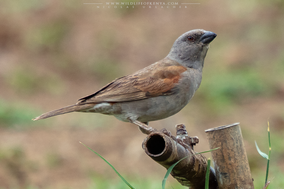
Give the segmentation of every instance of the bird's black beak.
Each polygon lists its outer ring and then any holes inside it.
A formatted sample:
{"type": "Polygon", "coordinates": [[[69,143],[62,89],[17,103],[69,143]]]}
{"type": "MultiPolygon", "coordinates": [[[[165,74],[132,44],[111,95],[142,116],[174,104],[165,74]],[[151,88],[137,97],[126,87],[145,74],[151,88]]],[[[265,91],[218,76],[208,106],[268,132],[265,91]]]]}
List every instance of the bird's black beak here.
{"type": "Polygon", "coordinates": [[[213,39],[217,36],[214,32],[208,31],[207,31],[201,36],[200,41],[201,42],[204,44],[209,44],[212,40],[213,42],[213,39]]]}

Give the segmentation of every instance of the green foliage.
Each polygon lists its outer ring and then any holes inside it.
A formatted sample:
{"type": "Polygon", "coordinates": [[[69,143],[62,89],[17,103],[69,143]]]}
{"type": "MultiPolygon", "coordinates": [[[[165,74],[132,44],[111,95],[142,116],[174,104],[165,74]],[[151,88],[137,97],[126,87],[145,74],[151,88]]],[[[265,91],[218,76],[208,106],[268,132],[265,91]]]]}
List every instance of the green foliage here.
{"type": "Polygon", "coordinates": [[[62,159],[58,153],[52,152],[48,154],[47,154],[46,158],[46,162],[48,166],[48,167],[52,168],[56,168],[57,167],[61,164],[62,164],[62,159]]]}
{"type": "Polygon", "coordinates": [[[31,119],[32,118],[36,115],[36,111],[27,105],[22,104],[22,105],[4,102],[3,100],[0,100],[0,127],[10,127],[23,128],[23,126],[25,127],[28,125],[33,125],[31,119]]]}
{"type": "Polygon", "coordinates": [[[199,96],[202,96],[202,101],[205,100],[204,104],[205,103],[217,108],[221,109],[223,108],[239,102],[244,99],[251,98],[257,96],[262,96],[267,94],[272,91],[267,83],[263,80],[261,76],[258,72],[251,69],[242,69],[240,70],[231,70],[227,72],[217,73],[212,73],[210,79],[203,80],[202,84],[199,91],[199,96]]]}
{"type": "Polygon", "coordinates": [[[60,81],[60,79],[54,74],[45,75],[35,74],[32,70],[25,67],[19,67],[12,72],[14,73],[7,74],[5,78],[6,82],[16,91],[23,94],[32,94],[35,92],[39,91],[43,91],[48,92],[52,94],[57,94],[61,93],[64,89],[64,87],[60,81]]]}
{"type": "Polygon", "coordinates": [[[62,18],[57,20],[45,23],[31,31],[26,36],[27,46],[32,49],[38,51],[45,51],[43,50],[55,51],[55,52],[59,50],[61,46],[61,43],[65,36],[67,36],[67,33],[70,29],[70,25],[66,19],[62,18]]]}
{"type": "Polygon", "coordinates": [[[26,93],[30,93],[34,92],[34,91],[37,86],[39,82],[39,81],[36,75],[31,72],[30,70],[22,69],[18,68],[18,69],[14,71],[14,73],[8,75],[8,76],[6,79],[11,86],[16,90],[20,92],[26,93]]]}
{"type": "Polygon", "coordinates": [[[120,76],[121,76],[121,69],[119,65],[120,65],[117,61],[109,58],[101,58],[103,59],[98,59],[89,66],[90,67],[89,71],[105,82],[108,82],[120,76]]]}
{"type": "Polygon", "coordinates": [[[23,159],[24,155],[24,153],[22,149],[18,147],[14,148],[12,148],[8,150],[5,150],[1,149],[0,152],[0,160],[3,161],[9,161],[14,159],[18,160],[19,159],[23,159]]]}
{"type": "Polygon", "coordinates": [[[98,39],[98,43],[100,48],[98,49],[103,56],[106,56],[111,54],[107,54],[111,51],[116,49],[118,40],[117,38],[119,37],[117,35],[113,30],[109,29],[105,29],[101,31],[100,31],[97,37],[98,39]]]}
{"type": "MultiPolygon", "coordinates": [[[[103,188],[112,189],[125,189],[125,183],[121,182],[117,179],[111,179],[104,177],[100,175],[93,175],[92,177],[92,181],[88,189],[99,189],[103,188]]],[[[157,189],[161,188],[161,181],[158,179],[154,179],[152,175],[152,177],[148,176],[148,178],[141,178],[138,176],[135,178],[134,179],[132,175],[129,179],[128,177],[127,180],[131,183],[136,186],[139,186],[136,188],[143,189],[157,189]]],[[[178,182],[174,181],[176,182],[171,183],[169,187],[167,188],[172,189],[184,189],[187,187],[181,186],[178,182]]]]}
{"type": "Polygon", "coordinates": [[[273,80],[273,82],[281,86],[282,82],[283,82],[284,68],[284,53],[282,53],[282,54],[277,57],[276,56],[275,62],[275,66],[272,67],[272,72],[275,73],[272,78],[272,76],[270,76],[270,79],[273,80]]]}
{"type": "Polygon", "coordinates": [[[21,13],[33,10],[33,9],[37,9],[45,5],[45,3],[41,1],[33,0],[23,1],[19,0],[15,0],[13,1],[3,1],[6,2],[2,4],[2,1],[1,4],[3,7],[4,5],[6,10],[9,10],[10,15],[12,13],[21,13]]]}
{"type": "Polygon", "coordinates": [[[34,170],[35,168],[35,164],[29,161],[26,156],[25,151],[20,147],[14,147],[12,148],[6,149],[0,148],[0,167],[3,172],[12,179],[16,187],[17,186],[23,186],[27,184],[27,180],[26,173],[30,170],[34,170]]]}

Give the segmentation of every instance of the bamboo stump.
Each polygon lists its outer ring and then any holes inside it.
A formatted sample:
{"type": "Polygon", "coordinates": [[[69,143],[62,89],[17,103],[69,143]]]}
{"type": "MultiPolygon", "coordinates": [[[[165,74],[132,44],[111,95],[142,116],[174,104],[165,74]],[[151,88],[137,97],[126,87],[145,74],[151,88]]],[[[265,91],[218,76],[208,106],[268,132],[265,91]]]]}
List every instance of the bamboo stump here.
{"type": "Polygon", "coordinates": [[[246,153],[244,146],[242,135],[239,123],[235,123],[230,125],[217,127],[212,129],[205,130],[209,141],[210,148],[212,149],[220,147],[220,149],[211,152],[216,173],[217,182],[218,182],[219,189],[232,189],[230,188],[239,189],[252,189],[254,188],[248,161],[246,153]]]}
{"type": "MultiPolygon", "coordinates": [[[[188,186],[192,189],[201,189],[205,188],[205,177],[207,166],[207,159],[202,154],[198,154],[193,150],[193,146],[197,144],[199,141],[198,137],[192,137],[188,136],[187,132],[184,125],[181,124],[176,126],[177,133],[176,137],[172,135],[166,130],[161,131],[153,132],[146,137],[142,145],[143,148],[148,156],[161,165],[167,169],[172,165],[178,161],[184,158],[186,158],[176,165],[171,174],[174,178],[184,186],[188,186]]],[[[216,178],[214,174],[214,170],[210,168],[209,185],[209,189],[218,189],[216,178]]]]}

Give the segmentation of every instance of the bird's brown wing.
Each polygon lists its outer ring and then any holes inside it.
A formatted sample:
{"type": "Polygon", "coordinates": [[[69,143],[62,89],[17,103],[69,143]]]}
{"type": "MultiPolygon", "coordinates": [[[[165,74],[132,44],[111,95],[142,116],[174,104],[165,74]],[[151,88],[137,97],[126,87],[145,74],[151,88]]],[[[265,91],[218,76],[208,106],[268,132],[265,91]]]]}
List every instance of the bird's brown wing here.
{"type": "Polygon", "coordinates": [[[81,98],[77,104],[83,104],[105,102],[119,102],[134,101],[162,95],[169,95],[175,92],[175,84],[178,83],[182,73],[188,69],[174,61],[167,59],[163,60],[143,69],[143,70],[132,75],[125,76],[117,79],[105,86],[94,94],[81,98]]]}

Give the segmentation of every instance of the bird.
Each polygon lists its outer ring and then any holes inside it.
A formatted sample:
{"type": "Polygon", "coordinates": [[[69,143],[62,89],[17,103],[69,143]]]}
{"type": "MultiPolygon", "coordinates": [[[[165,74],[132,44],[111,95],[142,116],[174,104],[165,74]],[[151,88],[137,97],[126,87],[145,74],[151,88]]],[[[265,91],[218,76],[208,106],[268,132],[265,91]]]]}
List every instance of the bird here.
{"type": "Polygon", "coordinates": [[[145,134],[149,134],[157,130],[147,125],[151,121],[164,119],[177,113],[187,105],[201,84],[202,76],[202,72],[205,57],[209,48],[209,44],[214,40],[217,35],[213,32],[200,29],[194,29],[183,34],[176,39],[170,51],[166,57],[132,74],[121,77],[114,80],[103,87],[96,92],[92,94],[79,99],[75,104],[71,105],[45,113],[33,119],[34,121],[72,112],[85,112],[98,113],[115,116],[118,119],[125,122],[130,122],[136,125],[145,134]]]}

